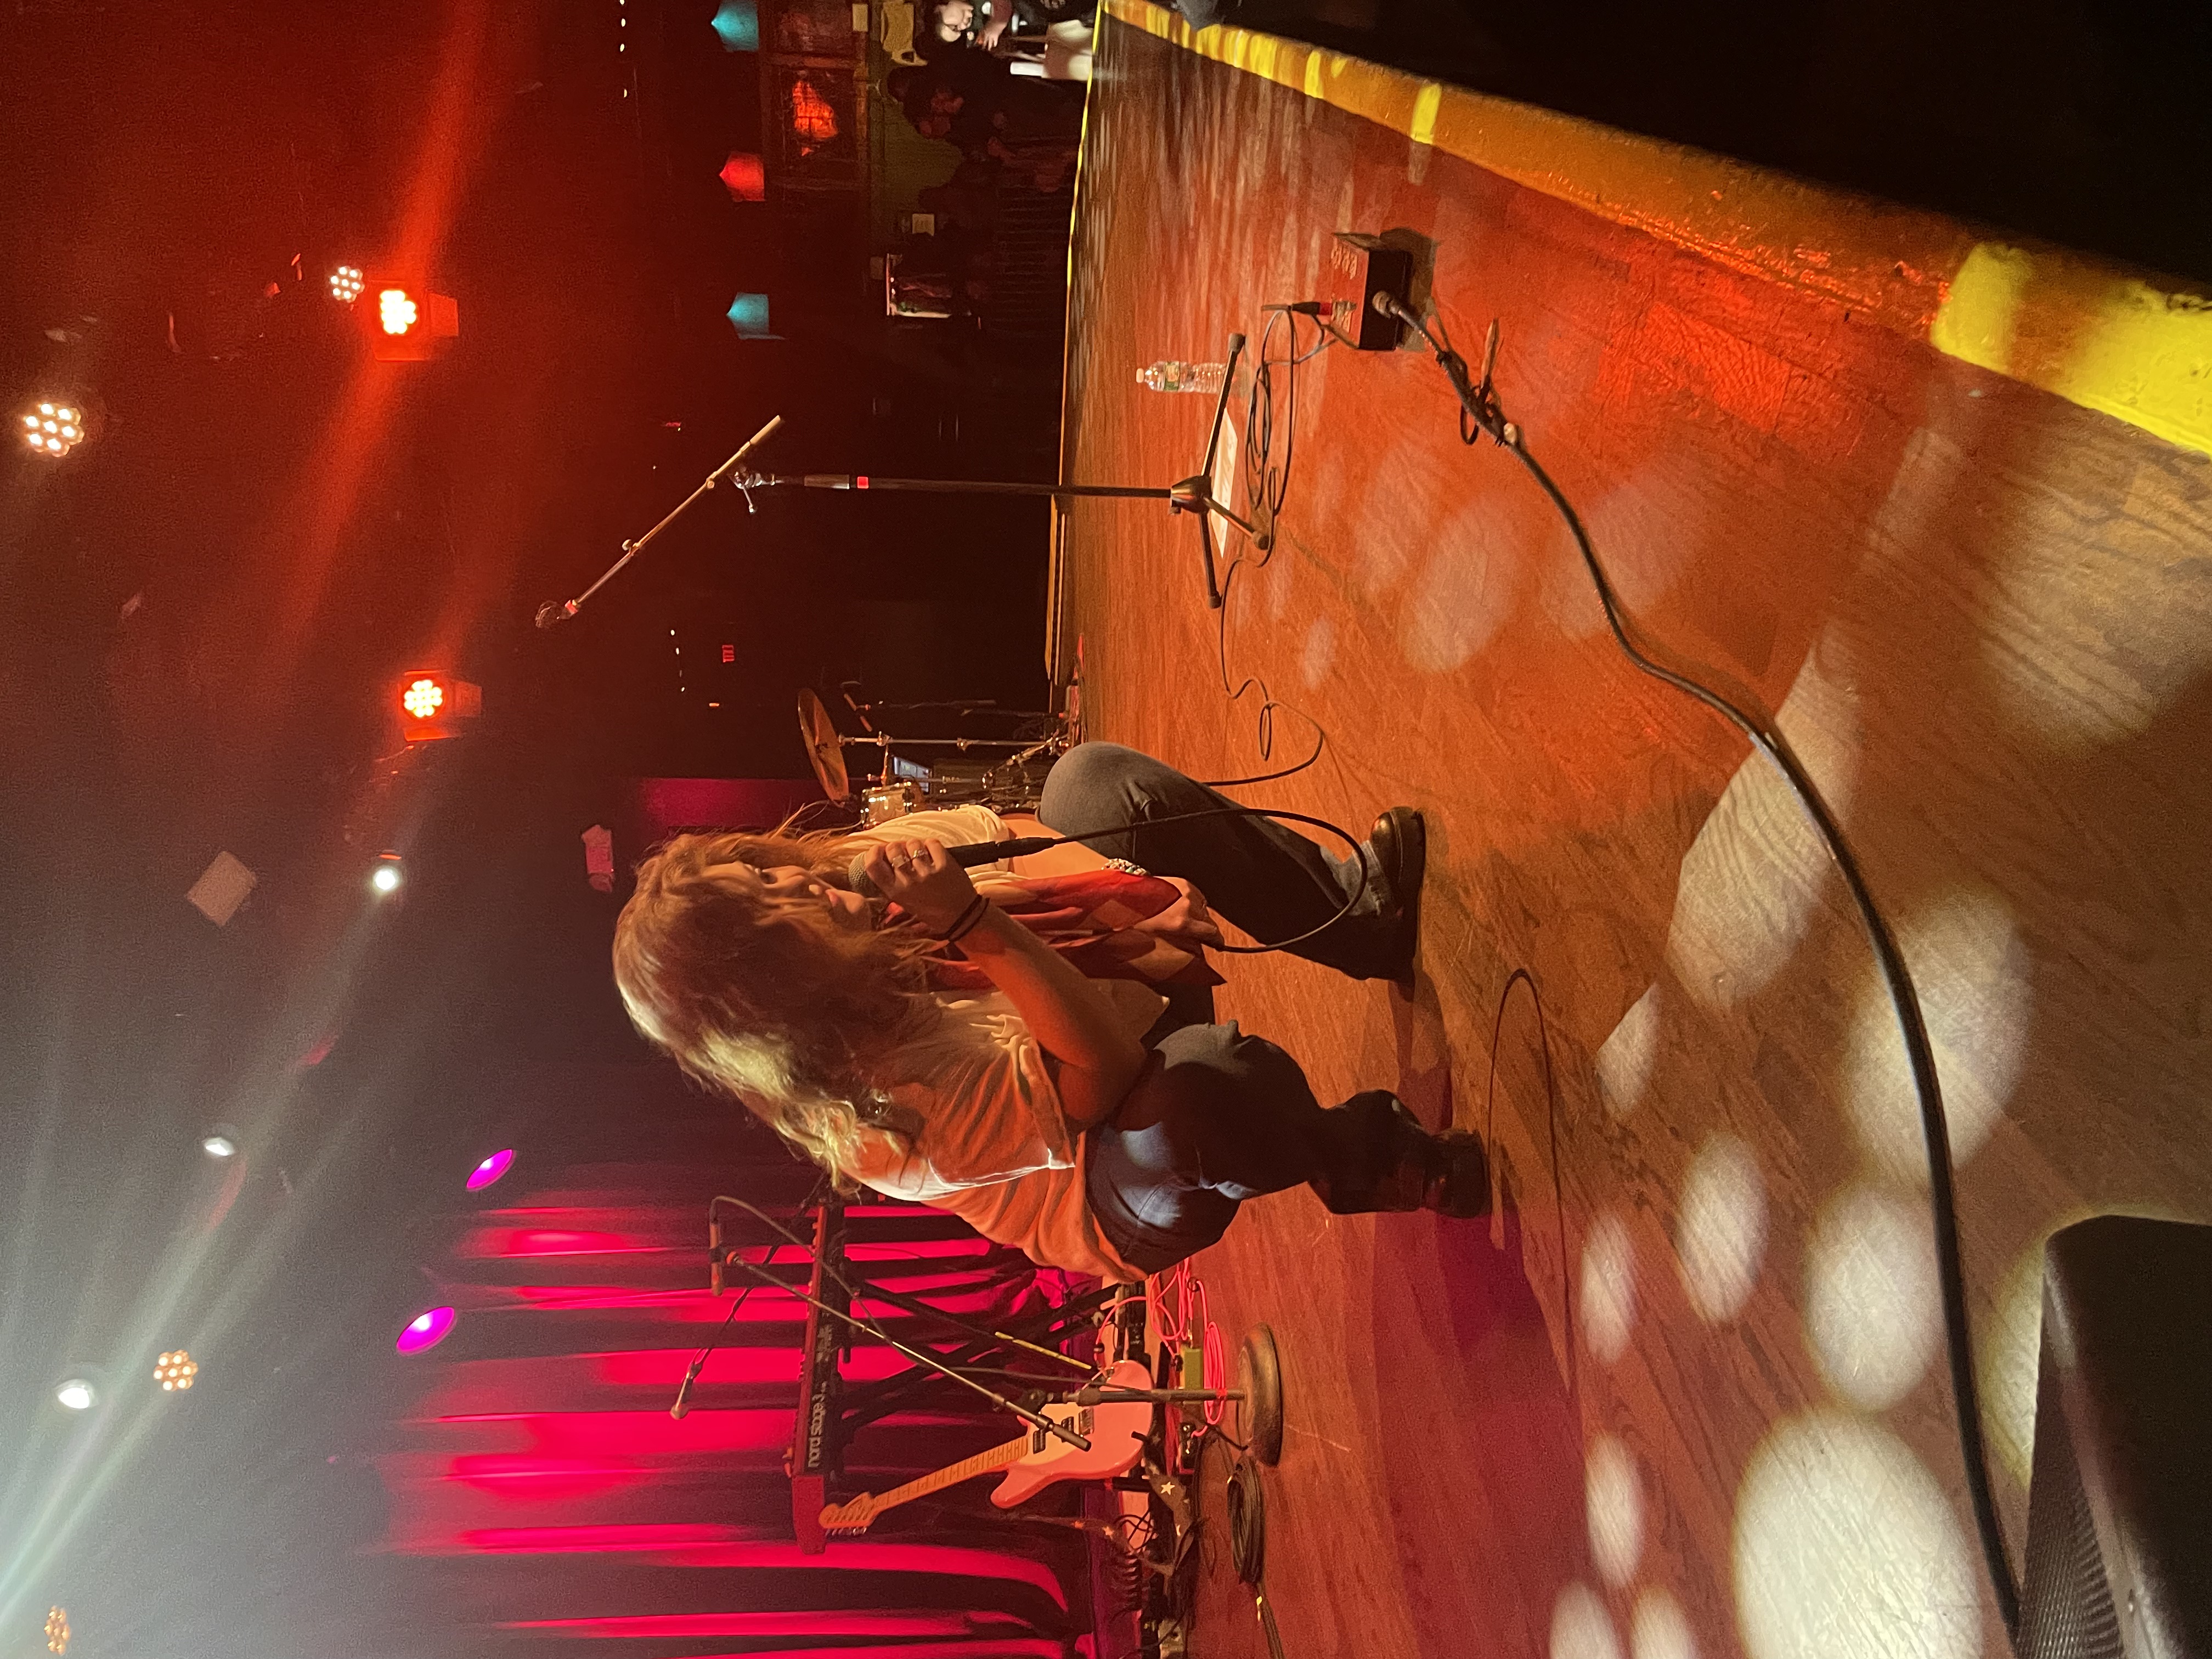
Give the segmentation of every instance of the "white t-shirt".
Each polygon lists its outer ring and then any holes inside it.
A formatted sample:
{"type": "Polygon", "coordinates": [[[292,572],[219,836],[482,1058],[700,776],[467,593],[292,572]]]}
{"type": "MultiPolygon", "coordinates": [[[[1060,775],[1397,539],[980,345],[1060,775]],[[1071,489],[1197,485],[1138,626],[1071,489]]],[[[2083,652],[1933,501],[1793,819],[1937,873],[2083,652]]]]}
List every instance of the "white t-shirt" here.
{"type": "MultiPolygon", "coordinates": [[[[945,1023],[936,1041],[925,1040],[914,1052],[918,1078],[887,1086],[889,1096],[923,1126],[910,1148],[898,1137],[870,1131],[867,1154],[847,1172],[886,1196],[920,1202],[957,1214],[986,1237],[1021,1249],[1036,1261],[1116,1281],[1136,1282],[1146,1275],[1121,1260],[1101,1236],[1085,1198],[1084,1140],[1069,1126],[1043,1051],[1010,999],[993,991],[938,993],[945,1023]]],[[[986,807],[969,805],[916,813],[854,833],[854,840],[935,839],[950,845],[1012,838],[1005,822],[986,807]]],[[[1109,999],[1132,1038],[1142,1036],[1164,1007],[1164,999],[1136,981],[1093,981],[1109,999]]],[[[970,869],[980,892],[990,896],[992,873],[1007,874],[1011,866],[1003,862],[970,869]]]]}

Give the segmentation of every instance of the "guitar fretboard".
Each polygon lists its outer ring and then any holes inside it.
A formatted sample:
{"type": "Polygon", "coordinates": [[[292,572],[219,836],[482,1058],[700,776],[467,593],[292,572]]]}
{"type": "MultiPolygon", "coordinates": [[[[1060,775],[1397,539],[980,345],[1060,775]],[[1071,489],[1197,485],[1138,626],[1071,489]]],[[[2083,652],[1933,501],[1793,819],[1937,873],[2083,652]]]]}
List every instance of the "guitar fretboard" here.
{"type": "Polygon", "coordinates": [[[859,1509],[868,1520],[882,1510],[943,1489],[977,1475],[1018,1462],[1030,1449],[1031,1440],[1024,1436],[902,1485],[880,1495],[872,1495],[842,1507],[848,1513],[859,1509]]]}

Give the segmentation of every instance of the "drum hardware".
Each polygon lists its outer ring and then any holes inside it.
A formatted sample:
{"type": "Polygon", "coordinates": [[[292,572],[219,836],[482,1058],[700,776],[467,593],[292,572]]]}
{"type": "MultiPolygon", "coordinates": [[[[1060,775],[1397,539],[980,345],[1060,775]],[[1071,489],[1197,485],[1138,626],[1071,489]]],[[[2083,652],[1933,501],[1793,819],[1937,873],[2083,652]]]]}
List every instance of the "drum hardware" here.
{"type": "Polygon", "coordinates": [[[916,714],[991,714],[1014,720],[1043,720],[1051,718],[1045,711],[1005,709],[994,699],[950,699],[902,702],[866,701],[854,696],[861,687],[861,681],[846,681],[840,685],[841,699],[860,723],[865,732],[872,733],[877,730],[873,716],[916,714]]]}
{"type": "MultiPolygon", "coordinates": [[[[873,748],[878,755],[875,780],[862,785],[858,802],[865,825],[873,826],[933,806],[976,804],[1003,812],[1034,811],[1052,763],[1073,742],[1065,726],[1042,739],[969,738],[902,738],[875,728],[861,737],[840,733],[823,701],[811,690],[801,690],[796,702],[800,735],[814,773],[830,802],[855,805],[854,775],[847,751],[873,748]],[[933,765],[905,758],[894,750],[947,752],[947,759],[933,765]]],[[[854,712],[862,720],[890,705],[854,705],[854,712]]]]}
{"type": "Polygon", "coordinates": [[[872,827],[923,810],[925,797],[921,785],[908,781],[890,785],[870,787],[863,793],[862,823],[872,827]]]}

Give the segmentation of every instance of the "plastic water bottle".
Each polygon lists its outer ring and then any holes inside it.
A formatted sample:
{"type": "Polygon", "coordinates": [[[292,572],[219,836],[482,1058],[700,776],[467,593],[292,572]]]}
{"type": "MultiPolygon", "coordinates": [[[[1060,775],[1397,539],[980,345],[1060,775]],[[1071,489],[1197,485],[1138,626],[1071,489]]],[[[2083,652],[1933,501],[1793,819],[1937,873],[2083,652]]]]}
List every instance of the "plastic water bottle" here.
{"type": "Polygon", "coordinates": [[[1201,363],[1165,359],[1137,372],[1137,382],[1156,392],[1218,394],[1224,382],[1226,365],[1218,362],[1201,363]]]}

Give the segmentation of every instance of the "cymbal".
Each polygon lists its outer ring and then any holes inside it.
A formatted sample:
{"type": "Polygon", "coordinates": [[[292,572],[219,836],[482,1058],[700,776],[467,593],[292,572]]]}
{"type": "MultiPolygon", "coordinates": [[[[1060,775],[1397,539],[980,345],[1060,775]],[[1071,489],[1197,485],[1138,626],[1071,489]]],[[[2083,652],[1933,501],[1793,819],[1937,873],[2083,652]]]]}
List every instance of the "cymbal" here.
{"type": "Polygon", "coordinates": [[[842,741],[825,705],[811,689],[802,689],[798,695],[797,710],[802,741],[806,747],[811,766],[828,800],[843,803],[851,799],[850,781],[844,761],[842,741]]]}

